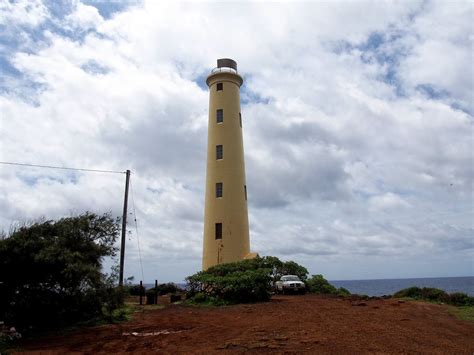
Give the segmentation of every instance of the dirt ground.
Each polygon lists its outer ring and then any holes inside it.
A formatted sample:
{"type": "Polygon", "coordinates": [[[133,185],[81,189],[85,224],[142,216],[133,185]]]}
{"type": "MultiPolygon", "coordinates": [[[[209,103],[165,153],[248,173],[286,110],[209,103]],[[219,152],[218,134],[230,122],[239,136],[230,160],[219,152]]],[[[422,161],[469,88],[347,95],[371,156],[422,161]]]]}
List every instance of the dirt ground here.
{"type": "Polygon", "coordinates": [[[383,353],[472,354],[474,350],[474,322],[458,320],[449,313],[447,306],[415,302],[405,302],[392,299],[384,300],[355,301],[311,295],[299,296],[274,296],[269,303],[206,308],[181,305],[169,305],[163,309],[146,309],[137,313],[130,322],[78,330],[66,335],[49,337],[20,344],[21,349],[26,352],[57,353],[83,352],[88,353],[147,352],[158,352],[164,354],[186,353],[243,352],[294,353],[332,353],[343,354],[366,353],[378,354],[383,353]]]}

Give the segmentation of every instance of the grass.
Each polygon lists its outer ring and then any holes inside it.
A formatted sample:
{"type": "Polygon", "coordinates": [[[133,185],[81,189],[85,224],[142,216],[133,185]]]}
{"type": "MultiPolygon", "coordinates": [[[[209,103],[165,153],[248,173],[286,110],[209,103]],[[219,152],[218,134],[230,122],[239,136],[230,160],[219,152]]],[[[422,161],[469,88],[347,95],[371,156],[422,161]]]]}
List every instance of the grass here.
{"type": "Polygon", "coordinates": [[[225,306],[232,305],[233,303],[222,300],[212,297],[194,297],[196,298],[191,298],[186,300],[182,302],[183,304],[192,306],[208,308],[225,306]]]}
{"type": "MultiPolygon", "coordinates": [[[[130,307],[132,311],[131,313],[143,313],[147,311],[150,311],[157,310],[165,308],[165,305],[160,304],[152,305],[138,305],[135,303],[131,304],[127,304],[127,307],[130,307]]],[[[134,317],[132,316],[129,320],[134,317]]]]}
{"type": "Polygon", "coordinates": [[[472,306],[463,306],[457,307],[453,306],[449,306],[448,312],[460,320],[474,322],[474,307],[472,306]]]}
{"type": "Polygon", "coordinates": [[[474,306],[459,306],[447,305],[446,303],[434,300],[420,299],[415,298],[411,297],[399,297],[398,299],[406,301],[414,301],[431,303],[435,304],[446,305],[448,308],[448,312],[455,317],[460,320],[474,322],[474,306]]]}

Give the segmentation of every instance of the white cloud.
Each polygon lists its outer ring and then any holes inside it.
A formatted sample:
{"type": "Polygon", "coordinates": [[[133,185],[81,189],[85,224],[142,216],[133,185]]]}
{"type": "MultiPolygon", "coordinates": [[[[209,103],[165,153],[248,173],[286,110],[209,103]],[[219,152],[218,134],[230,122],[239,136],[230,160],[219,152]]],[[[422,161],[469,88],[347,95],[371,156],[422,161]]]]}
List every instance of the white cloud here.
{"type": "MultiPolygon", "coordinates": [[[[297,3],[181,3],[152,1],[128,8],[105,20],[94,7],[75,2],[59,17],[39,2],[28,10],[23,3],[8,4],[12,13],[32,12],[37,20],[26,20],[33,28],[43,22],[43,29],[22,32],[30,41],[12,49],[8,38],[13,32],[12,24],[0,52],[21,75],[11,73],[12,81],[3,83],[0,99],[1,125],[0,160],[117,170],[131,169],[141,248],[147,279],[180,280],[200,268],[203,212],[208,92],[203,88],[205,77],[218,57],[235,57],[245,78],[242,107],[252,248],[264,255],[273,254],[305,263],[313,273],[325,272],[329,278],[360,278],[383,258],[386,262],[376,277],[395,276],[394,266],[401,276],[423,276],[410,268],[439,254],[442,261],[430,276],[470,274],[473,226],[470,217],[473,207],[472,118],[469,100],[472,90],[470,6],[437,2],[297,3]],[[443,257],[447,255],[460,261],[457,265],[443,257]],[[355,268],[354,261],[366,263],[355,268]]],[[[1,165],[1,224],[6,230],[12,221],[46,216],[50,218],[88,209],[120,214],[123,192],[123,175],[64,174],[60,171],[30,170],[1,165]]],[[[134,219],[130,220],[131,238],[127,252],[127,273],[140,276],[134,219]]]]}
{"type": "Polygon", "coordinates": [[[33,27],[37,26],[45,21],[46,17],[49,15],[46,7],[41,0],[19,0],[14,2],[8,1],[3,1],[0,5],[0,25],[9,26],[21,26],[21,25],[33,27]]]}
{"type": "Polygon", "coordinates": [[[103,18],[99,13],[98,9],[92,6],[88,6],[83,4],[79,2],[76,8],[73,13],[69,14],[65,19],[65,25],[70,26],[74,30],[86,30],[100,26],[103,22],[103,18]]]}
{"type": "Polygon", "coordinates": [[[378,210],[390,210],[404,208],[411,206],[409,203],[399,196],[390,192],[384,193],[386,194],[371,197],[368,202],[369,202],[369,209],[377,211],[378,210]]]}

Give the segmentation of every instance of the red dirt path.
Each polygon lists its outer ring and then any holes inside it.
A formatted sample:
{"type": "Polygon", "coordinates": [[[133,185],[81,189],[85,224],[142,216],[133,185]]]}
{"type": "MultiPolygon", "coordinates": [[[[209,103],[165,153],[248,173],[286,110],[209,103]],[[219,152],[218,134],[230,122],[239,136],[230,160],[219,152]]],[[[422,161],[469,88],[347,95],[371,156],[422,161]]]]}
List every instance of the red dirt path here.
{"type": "Polygon", "coordinates": [[[83,329],[68,334],[22,343],[21,349],[28,352],[33,351],[44,353],[97,352],[115,353],[128,351],[135,352],[183,353],[246,352],[293,353],[371,353],[375,354],[386,353],[468,354],[474,353],[474,323],[458,320],[450,315],[446,306],[415,302],[401,302],[394,300],[351,301],[312,295],[300,296],[274,296],[269,303],[231,306],[216,308],[206,308],[178,305],[172,305],[160,310],[153,310],[137,313],[131,322],[83,329]]]}

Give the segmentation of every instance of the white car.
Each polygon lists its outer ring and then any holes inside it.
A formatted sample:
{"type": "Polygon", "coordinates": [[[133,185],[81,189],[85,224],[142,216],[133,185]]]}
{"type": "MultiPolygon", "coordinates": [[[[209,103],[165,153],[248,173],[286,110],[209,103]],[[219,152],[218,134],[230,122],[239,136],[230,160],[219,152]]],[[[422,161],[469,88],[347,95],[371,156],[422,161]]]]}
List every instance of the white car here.
{"type": "Polygon", "coordinates": [[[282,293],[284,294],[289,293],[299,293],[303,294],[306,293],[306,288],[304,282],[301,281],[298,276],[294,275],[283,275],[280,280],[275,282],[275,290],[277,294],[282,293]]]}

